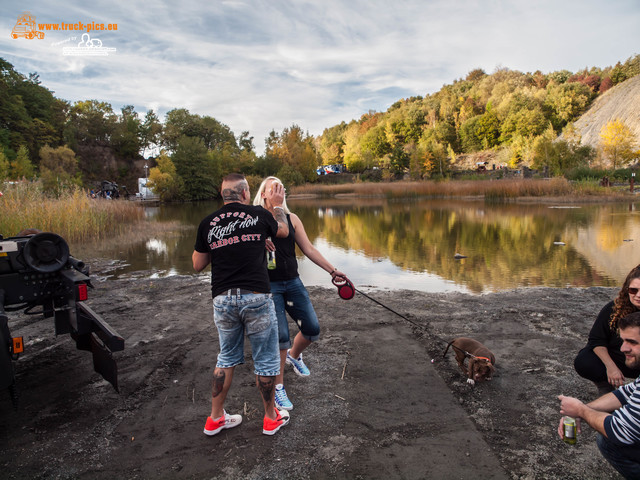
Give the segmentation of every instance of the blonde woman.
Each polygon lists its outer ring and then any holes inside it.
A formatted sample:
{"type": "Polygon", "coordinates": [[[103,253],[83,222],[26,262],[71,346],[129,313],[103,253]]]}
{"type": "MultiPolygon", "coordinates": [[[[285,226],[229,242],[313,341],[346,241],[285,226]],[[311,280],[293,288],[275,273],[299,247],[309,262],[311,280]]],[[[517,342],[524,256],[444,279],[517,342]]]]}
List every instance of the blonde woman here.
{"type": "Polygon", "coordinates": [[[278,208],[283,208],[289,225],[289,235],[284,238],[272,238],[276,254],[276,268],[269,271],[270,284],[278,322],[279,342],[281,364],[280,373],[276,378],[276,403],[281,409],[292,410],[293,406],[284,387],[284,365],[290,364],[296,374],[303,377],[310,376],[310,371],[303,361],[302,353],[308,346],[319,338],[320,328],[317,316],[313,308],[307,291],[299,277],[295,248],[296,243],[307,258],[326,271],[332,277],[346,277],[315,248],[308,238],[300,218],[289,210],[285,199],[280,207],[271,205],[268,194],[275,184],[283,184],[278,178],[270,176],[263,180],[254,199],[254,205],[260,205],[272,212],[278,208]],[[291,343],[287,316],[288,312],[300,330],[291,343]]]}

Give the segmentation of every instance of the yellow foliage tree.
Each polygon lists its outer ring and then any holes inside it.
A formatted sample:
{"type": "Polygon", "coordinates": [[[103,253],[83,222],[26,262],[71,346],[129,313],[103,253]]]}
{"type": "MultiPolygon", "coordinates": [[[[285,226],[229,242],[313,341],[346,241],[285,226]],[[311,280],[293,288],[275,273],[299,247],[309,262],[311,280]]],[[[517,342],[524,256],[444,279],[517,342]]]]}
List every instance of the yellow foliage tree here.
{"type": "Polygon", "coordinates": [[[175,200],[180,197],[182,190],[182,183],[180,178],[176,172],[176,168],[170,157],[169,157],[164,150],[156,160],[157,166],[150,169],[148,185],[155,194],[159,195],[160,199],[164,201],[175,200]]]}
{"type": "Polygon", "coordinates": [[[608,122],[601,130],[600,135],[601,140],[600,145],[605,156],[611,160],[614,170],[619,166],[628,164],[640,154],[637,148],[637,144],[635,136],[628,126],[622,120],[616,119],[608,122]]]}

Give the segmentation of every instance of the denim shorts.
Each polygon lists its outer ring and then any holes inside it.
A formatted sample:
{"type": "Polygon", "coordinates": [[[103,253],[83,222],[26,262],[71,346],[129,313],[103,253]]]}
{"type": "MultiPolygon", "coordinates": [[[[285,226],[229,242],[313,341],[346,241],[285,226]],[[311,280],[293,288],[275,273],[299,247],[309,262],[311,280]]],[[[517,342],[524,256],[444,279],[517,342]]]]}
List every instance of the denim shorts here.
{"type": "Polygon", "coordinates": [[[291,280],[271,282],[271,290],[277,318],[279,338],[279,346],[281,350],[287,349],[291,347],[291,343],[288,323],[286,314],[287,312],[298,326],[303,336],[310,341],[314,342],[318,340],[320,331],[319,321],[311,303],[309,295],[300,278],[297,277],[291,280]]]}
{"type": "Polygon", "coordinates": [[[251,344],[255,375],[263,376],[275,376],[279,374],[280,366],[280,360],[278,346],[278,329],[273,301],[270,294],[256,293],[238,295],[236,291],[232,294],[227,293],[214,297],[213,301],[214,311],[214,321],[219,334],[220,350],[216,364],[216,368],[229,368],[244,363],[244,333],[249,339],[251,344]]]}

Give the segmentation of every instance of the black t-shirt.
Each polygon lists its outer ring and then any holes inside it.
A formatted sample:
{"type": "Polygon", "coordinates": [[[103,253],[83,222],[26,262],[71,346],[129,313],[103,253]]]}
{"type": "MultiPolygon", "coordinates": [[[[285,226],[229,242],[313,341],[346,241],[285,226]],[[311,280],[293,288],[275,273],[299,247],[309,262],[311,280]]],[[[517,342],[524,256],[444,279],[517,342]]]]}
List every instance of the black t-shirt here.
{"type": "Polygon", "coordinates": [[[214,297],[232,288],[240,288],[262,293],[271,292],[266,265],[265,241],[267,237],[275,238],[279,226],[271,213],[262,207],[233,202],[223,206],[222,208],[203,219],[199,226],[195,246],[196,251],[202,253],[210,253],[212,273],[212,293],[214,297]]]}
{"type": "Polygon", "coordinates": [[[297,268],[298,267],[295,249],[295,230],[290,218],[290,214],[288,214],[287,219],[289,227],[289,235],[284,238],[271,238],[276,248],[276,269],[272,270],[268,270],[270,281],[282,281],[295,279],[299,276],[297,268]]]}
{"type": "Polygon", "coordinates": [[[598,315],[590,331],[587,346],[592,349],[597,346],[602,346],[606,347],[611,358],[617,363],[624,364],[625,360],[624,354],[619,350],[622,345],[622,341],[619,336],[617,330],[612,331],[609,326],[609,322],[614,309],[614,302],[612,301],[604,306],[598,315]]]}

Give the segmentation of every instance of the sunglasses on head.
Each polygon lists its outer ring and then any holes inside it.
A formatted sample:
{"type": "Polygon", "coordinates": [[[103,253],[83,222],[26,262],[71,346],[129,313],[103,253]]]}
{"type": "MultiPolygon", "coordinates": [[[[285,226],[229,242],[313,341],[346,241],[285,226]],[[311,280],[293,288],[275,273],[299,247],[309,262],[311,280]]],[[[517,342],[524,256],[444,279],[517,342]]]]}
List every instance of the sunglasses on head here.
{"type": "Polygon", "coordinates": [[[640,288],[629,287],[628,290],[629,294],[632,295],[636,295],[638,293],[639,289],[640,288]]]}

